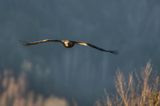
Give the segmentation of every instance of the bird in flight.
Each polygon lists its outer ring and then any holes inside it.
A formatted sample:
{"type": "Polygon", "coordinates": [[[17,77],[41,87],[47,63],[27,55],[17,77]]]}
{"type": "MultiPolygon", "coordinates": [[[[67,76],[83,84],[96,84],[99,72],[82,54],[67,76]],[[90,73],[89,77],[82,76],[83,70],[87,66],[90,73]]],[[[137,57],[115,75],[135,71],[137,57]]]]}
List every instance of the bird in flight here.
{"type": "Polygon", "coordinates": [[[118,54],[118,52],[113,50],[106,50],[101,48],[89,43],[80,41],[65,40],[57,40],[49,39],[45,39],[43,40],[42,40],[30,42],[25,43],[24,45],[27,46],[35,45],[43,43],[56,42],[62,43],[65,48],[72,48],[75,44],[83,46],[88,46],[96,49],[104,52],[108,52],[114,54],[118,54]]]}

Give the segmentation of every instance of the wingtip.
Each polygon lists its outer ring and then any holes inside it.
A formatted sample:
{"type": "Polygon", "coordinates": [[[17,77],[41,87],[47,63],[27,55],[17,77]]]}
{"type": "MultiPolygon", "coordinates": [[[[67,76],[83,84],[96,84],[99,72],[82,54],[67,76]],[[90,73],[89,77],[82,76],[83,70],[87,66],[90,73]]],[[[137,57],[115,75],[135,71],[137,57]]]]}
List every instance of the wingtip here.
{"type": "Polygon", "coordinates": [[[20,43],[24,46],[28,46],[28,43],[24,41],[19,40],[20,43]]]}
{"type": "Polygon", "coordinates": [[[110,51],[110,53],[117,55],[119,54],[119,52],[115,50],[116,51],[110,51]]]}

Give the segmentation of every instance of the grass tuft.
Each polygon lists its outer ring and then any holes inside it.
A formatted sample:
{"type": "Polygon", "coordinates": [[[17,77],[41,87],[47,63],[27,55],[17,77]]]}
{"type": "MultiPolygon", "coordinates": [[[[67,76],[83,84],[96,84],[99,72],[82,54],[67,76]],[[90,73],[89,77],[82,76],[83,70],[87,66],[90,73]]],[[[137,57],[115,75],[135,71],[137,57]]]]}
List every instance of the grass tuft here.
{"type": "Polygon", "coordinates": [[[117,91],[116,96],[112,97],[107,96],[106,100],[105,100],[96,106],[160,106],[160,83],[159,76],[153,76],[152,72],[152,68],[150,63],[148,63],[144,69],[140,74],[129,74],[127,81],[123,73],[119,71],[116,74],[115,84],[116,90],[117,91]]]}
{"type": "Polygon", "coordinates": [[[12,76],[14,75],[8,71],[4,71],[4,74],[1,74],[0,79],[0,106],[68,106],[68,105],[67,101],[63,98],[59,98],[51,96],[46,98],[39,94],[34,94],[34,93],[27,90],[27,81],[25,75],[26,74],[21,74],[20,76],[16,77],[12,76]]]}

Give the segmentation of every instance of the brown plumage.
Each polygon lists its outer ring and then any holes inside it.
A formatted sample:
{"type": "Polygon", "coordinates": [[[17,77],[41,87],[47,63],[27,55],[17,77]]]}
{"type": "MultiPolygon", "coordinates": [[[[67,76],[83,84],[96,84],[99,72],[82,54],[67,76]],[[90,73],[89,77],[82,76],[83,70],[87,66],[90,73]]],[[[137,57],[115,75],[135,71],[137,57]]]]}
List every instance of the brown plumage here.
{"type": "Polygon", "coordinates": [[[106,50],[101,48],[89,43],[85,42],[78,41],[64,40],[55,40],[49,39],[45,39],[43,40],[35,41],[26,43],[23,45],[28,46],[35,45],[43,43],[54,42],[58,42],[63,44],[65,46],[63,47],[70,48],[71,48],[76,44],[83,46],[88,46],[96,49],[104,52],[108,52],[114,54],[118,54],[118,52],[113,50],[106,50]]]}

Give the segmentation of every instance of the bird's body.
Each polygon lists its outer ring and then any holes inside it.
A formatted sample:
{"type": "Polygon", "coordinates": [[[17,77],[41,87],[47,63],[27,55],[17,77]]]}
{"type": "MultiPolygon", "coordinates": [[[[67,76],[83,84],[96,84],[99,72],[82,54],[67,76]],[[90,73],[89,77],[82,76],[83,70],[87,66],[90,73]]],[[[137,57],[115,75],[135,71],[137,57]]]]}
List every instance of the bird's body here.
{"type": "Polygon", "coordinates": [[[64,40],[55,40],[49,39],[45,39],[43,40],[35,41],[26,43],[24,44],[25,46],[36,45],[41,43],[54,42],[58,42],[62,43],[65,48],[71,48],[76,44],[83,46],[88,46],[99,50],[104,52],[108,52],[114,54],[118,54],[118,52],[113,50],[106,50],[98,47],[89,43],[78,41],[64,40]]]}
{"type": "Polygon", "coordinates": [[[64,47],[69,48],[71,48],[76,44],[72,41],[68,40],[62,40],[61,44],[62,42],[64,46],[64,47]]]}

